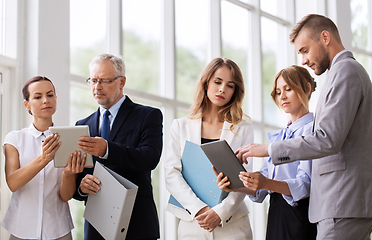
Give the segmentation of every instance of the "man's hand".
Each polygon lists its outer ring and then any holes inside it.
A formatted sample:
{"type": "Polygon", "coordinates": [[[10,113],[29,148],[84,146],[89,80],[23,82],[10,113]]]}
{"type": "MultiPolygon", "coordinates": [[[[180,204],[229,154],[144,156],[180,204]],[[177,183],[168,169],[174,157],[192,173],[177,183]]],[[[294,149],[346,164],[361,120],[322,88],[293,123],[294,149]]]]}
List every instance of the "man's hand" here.
{"type": "Polygon", "coordinates": [[[95,195],[100,189],[100,188],[99,184],[101,183],[99,179],[93,175],[87,174],[82,180],[80,185],[80,189],[82,193],[87,194],[93,194],[95,195]]]}
{"type": "Polygon", "coordinates": [[[258,144],[255,143],[240,147],[235,153],[240,161],[241,163],[245,163],[248,164],[247,158],[250,157],[265,157],[269,156],[268,151],[268,144],[258,144]]]}
{"type": "Polygon", "coordinates": [[[79,147],[82,151],[97,157],[101,157],[105,155],[106,154],[107,144],[106,140],[100,137],[80,137],[80,140],[77,142],[79,147]]]}

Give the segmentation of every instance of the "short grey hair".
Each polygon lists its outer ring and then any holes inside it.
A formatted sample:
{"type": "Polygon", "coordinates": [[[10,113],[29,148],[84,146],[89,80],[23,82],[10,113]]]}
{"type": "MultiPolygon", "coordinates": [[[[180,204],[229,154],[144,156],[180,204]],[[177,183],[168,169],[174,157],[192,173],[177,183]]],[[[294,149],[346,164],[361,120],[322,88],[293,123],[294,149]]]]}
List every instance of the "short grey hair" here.
{"type": "Polygon", "coordinates": [[[111,61],[118,75],[125,76],[125,64],[122,58],[114,55],[105,53],[106,54],[100,54],[94,57],[90,63],[89,65],[89,69],[91,69],[93,64],[100,62],[109,61],[111,61]]]}

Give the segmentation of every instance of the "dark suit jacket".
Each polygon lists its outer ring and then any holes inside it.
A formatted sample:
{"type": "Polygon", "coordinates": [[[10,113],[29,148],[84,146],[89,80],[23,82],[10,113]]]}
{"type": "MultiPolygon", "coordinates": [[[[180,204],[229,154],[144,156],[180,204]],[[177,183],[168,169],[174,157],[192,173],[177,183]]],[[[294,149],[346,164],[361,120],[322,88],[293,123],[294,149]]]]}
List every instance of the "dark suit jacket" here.
{"type": "MultiPolygon", "coordinates": [[[[126,239],[159,238],[159,226],[157,212],[153,197],[151,181],[151,170],[155,169],[160,159],[162,148],[162,114],[160,110],[152,107],[144,106],[134,103],[126,96],[125,100],[122,104],[115,119],[111,129],[108,141],[109,156],[106,160],[97,157],[93,157],[94,163],[98,161],[135,184],[139,187],[127,233],[126,239]]],[[[77,122],[76,125],[88,125],[90,130],[90,137],[99,136],[99,117],[100,113],[98,109],[97,111],[88,117],[77,122]]],[[[93,174],[93,168],[86,168],[83,173],[79,174],[77,180],[77,190],[82,179],[86,174],[93,174]]],[[[94,233],[95,229],[91,228],[85,230],[85,240],[88,235],[91,240],[98,232],[94,233]]],[[[73,197],[78,200],[82,200],[86,201],[86,197],[83,197],[76,191],[73,197]]]]}

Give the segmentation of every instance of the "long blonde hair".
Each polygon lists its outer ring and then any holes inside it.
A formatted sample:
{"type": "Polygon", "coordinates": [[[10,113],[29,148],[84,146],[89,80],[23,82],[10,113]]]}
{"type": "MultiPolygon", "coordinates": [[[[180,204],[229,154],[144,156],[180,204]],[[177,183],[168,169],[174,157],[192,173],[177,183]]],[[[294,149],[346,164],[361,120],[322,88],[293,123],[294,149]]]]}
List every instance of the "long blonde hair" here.
{"type": "Polygon", "coordinates": [[[191,105],[188,117],[192,119],[201,118],[205,116],[205,113],[211,103],[207,96],[207,92],[208,86],[210,80],[214,74],[220,67],[225,66],[229,68],[231,72],[231,75],[235,85],[235,89],[232,97],[230,101],[224,106],[220,109],[218,113],[218,117],[220,121],[226,121],[232,124],[229,130],[233,130],[236,124],[238,124],[243,118],[242,102],[244,97],[244,83],[241,71],[237,64],[230,59],[222,58],[215,58],[208,64],[201,74],[198,81],[196,88],[193,105],[191,105]]]}

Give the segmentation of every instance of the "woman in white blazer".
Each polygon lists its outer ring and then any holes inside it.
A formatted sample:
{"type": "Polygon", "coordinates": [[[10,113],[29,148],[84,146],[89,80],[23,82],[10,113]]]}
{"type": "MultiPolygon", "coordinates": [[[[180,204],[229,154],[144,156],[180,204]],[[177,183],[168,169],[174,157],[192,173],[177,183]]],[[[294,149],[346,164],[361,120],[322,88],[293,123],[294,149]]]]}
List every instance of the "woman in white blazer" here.
{"type": "MultiPolygon", "coordinates": [[[[252,233],[248,216],[248,210],[244,201],[245,193],[231,192],[223,201],[212,208],[198,198],[182,176],[182,167],[181,158],[186,140],[199,144],[219,140],[226,140],[234,150],[253,141],[253,131],[252,124],[243,119],[244,114],[241,107],[244,94],[244,83],[240,69],[233,61],[223,58],[216,58],[209,63],[200,76],[197,86],[194,102],[187,117],[174,120],[171,127],[169,143],[166,154],[165,163],[165,176],[167,189],[178,202],[185,208],[182,209],[168,203],[167,210],[180,219],[178,230],[178,239],[252,239],[252,233]]],[[[249,165],[246,165],[247,171],[251,170],[249,165]]],[[[213,171],[211,168],[204,171],[213,171]]]]}

